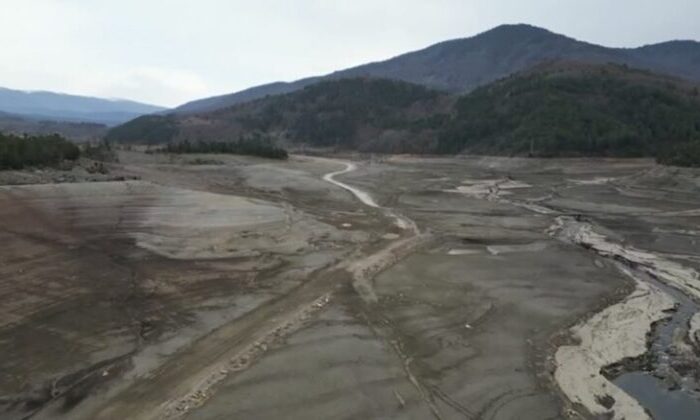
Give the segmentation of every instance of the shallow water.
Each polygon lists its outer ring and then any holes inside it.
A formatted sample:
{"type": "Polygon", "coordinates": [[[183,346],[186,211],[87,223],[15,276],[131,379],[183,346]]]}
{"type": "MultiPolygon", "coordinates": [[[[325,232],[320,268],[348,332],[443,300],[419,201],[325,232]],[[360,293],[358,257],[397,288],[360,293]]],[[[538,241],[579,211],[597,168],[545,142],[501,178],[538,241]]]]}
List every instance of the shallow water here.
{"type": "Polygon", "coordinates": [[[624,390],[630,395],[636,399],[647,409],[656,420],[697,420],[700,416],[700,401],[682,390],[669,391],[665,383],[661,380],[646,372],[630,372],[622,375],[615,380],[614,383],[624,390]]]}
{"type": "Polygon", "coordinates": [[[670,314],[670,318],[655,327],[650,350],[655,357],[652,372],[637,371],[625,373],[616,378],[613,382],[633,397],[638,400],[641,405],[649,411],[655,420],[673,420],[696,419],[700,418],[700,399],[696,390],[700,389],[698,383],[692,377],[692,372],[678,381],[678,389],[670,390],[670,382],[659,378],[681,378],[679,374],[673,370],[671,363],[674,332],[679,329],[686,335],[690,318],[700,310],[700,305],[679,291],[650,278],[644,279],[652,283],[670,295],[678,303],[677,312],[670,314]]]}

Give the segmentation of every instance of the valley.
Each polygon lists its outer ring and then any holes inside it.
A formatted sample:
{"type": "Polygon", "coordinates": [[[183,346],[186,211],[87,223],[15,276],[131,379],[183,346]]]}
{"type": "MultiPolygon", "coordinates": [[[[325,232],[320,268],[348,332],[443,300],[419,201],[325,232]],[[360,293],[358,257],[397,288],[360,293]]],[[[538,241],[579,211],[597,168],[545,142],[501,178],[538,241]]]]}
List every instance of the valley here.
{"type": "Polygon", "coordinates": [[[700,416],[700,58],[699,3],[675,0],[659,4],[532,1],[346,2],[114,2],[16,0],[0,14],[0,31],[8,41],[0,76],[0,101],[0,416],[0,420],[312,420],[316,419],[479,420],[697,420],[700,416]]]}

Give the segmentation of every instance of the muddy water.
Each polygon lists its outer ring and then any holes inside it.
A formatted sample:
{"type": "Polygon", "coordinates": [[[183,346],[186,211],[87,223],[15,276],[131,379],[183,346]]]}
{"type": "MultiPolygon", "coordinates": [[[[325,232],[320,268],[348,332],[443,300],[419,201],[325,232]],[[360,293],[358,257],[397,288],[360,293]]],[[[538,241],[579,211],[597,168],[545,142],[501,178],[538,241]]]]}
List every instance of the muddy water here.
{"type": "Polygon", "coordinates": [[[633,397],[652,414],[653,418],[657,420],[672,420],[697,419],[700,414],[700,401],[698,393],[700,385],[693,374],[695,369],[684,372],[679,372],[676,364],[677,356],[674,351],[677,345],[676,341],[679,336],[686,337],[691,317],[700,310],[700,305],[679,291],[647,276],[645,280],[655,285],[671,296],[677,303],[677,310],[655,327],[650,343],[649,353],[651,357],[651,363],[645,369],[624,373],[612,381],[633,397]]]}

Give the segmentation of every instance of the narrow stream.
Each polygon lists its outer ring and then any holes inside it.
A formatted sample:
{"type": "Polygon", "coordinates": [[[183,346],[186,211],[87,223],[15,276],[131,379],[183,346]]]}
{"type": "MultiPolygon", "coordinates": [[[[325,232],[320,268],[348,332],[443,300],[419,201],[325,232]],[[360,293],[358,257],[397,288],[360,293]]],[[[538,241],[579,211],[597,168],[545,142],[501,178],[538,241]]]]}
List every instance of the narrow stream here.
{"type": "Polygon", "coordinates": [[[624,366],[610,366],[602,369],[609,379],[636,400],[657,420],[681,420],[700,419],[700,354],[689,342],[688,335],[690,320],[700,309],[700,305],[683,291],[697,287],[698,276],[695,271],[653,253],[625,246],[595,231],[593,224],[566,217],[559,217],[557,223],[564,238],[594,251],[602,257],[619,261],[633,271],[635,278],[657,287],[671,297],[676,303],[676,308],[668,313],[668,317],[655,325],[648,339],[649,347],[647,354],[641,358],[630,361],[622,361],[624,366]],[[674,283],[677,287],[669,286],[674,283]]]}
{"type": "Polygon", "coordinates": [[[689,322],[691,317],[700,310],[700,305],[681,292],[647,275],[641,275],[644,280],[653,284],[671,296],[677,303],[677,310],[668,319],[661,322],[654,328],[649,351],[651,356],[650,370],[641,370],[623,373],[611,381],[640,402],[652,415],[655,420],[688,420],[700,418],[700,384],[697,376],[700,370],[697,358],[685,358],[677,349],[678,341],[687,336],[689,322]]]}

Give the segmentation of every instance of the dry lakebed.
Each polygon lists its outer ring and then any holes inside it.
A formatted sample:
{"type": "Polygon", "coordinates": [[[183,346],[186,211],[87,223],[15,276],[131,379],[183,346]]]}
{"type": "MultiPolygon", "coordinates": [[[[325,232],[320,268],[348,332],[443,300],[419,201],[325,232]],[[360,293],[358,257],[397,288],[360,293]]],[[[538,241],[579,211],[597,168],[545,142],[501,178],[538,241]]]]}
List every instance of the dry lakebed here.
{"type": "Polygon", "coordinates": [[[316,157],[292,155],[286,162],[232,156],[174,157],[121,150],[118,164],[109,164],[110,177],[55,182],[55,177],[11,174],[0,175],[0,295],[0,419],[561,419],[698,419],[700,409],[700,170],[660,167],[649,160],[383,157],[316,157]]]}

